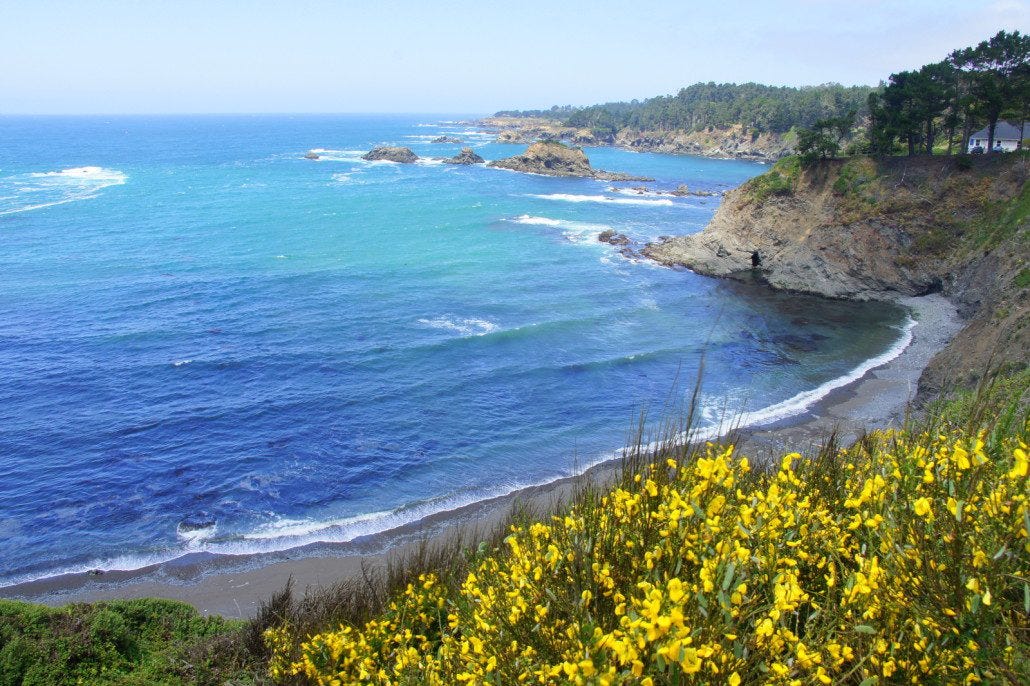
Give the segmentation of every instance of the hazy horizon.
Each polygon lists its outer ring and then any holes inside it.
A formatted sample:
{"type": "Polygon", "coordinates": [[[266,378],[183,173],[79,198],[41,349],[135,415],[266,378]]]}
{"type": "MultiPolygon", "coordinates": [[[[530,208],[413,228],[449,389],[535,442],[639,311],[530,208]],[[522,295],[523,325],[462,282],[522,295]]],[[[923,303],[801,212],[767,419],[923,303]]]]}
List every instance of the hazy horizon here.
{"type": "Polygon", "coordinates": [[[6,2],[0,32],[0,58],[7,67],[0,74],[0,115],[230,114],[486,114],[505,109],[533,109],[637,99],[672,93],[695,82],[752,82],[793,87],[824,84],[875,85],[892,73],[942,59],[953,49],[974,44],[1001,30],[1028,30],[1030,7],[1025,0],[912,2],[813,0],[773,3],[743,1],[714,7],[659,1],[644,10],[625,2],[569,2],[560,7],[529,0],[515,8],[460,0],[423,5],[404,0],[368,4],[307,0],[287,5],[271,2],[209,4],[193,0],[156,6],[124,0],[6,2]]]}

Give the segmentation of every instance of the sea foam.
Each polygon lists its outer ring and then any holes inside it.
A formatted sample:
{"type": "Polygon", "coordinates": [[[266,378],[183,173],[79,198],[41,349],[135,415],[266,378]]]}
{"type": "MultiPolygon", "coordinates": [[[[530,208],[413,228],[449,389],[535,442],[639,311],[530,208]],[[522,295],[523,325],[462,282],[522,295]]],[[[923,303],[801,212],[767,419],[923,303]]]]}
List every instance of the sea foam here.
{"type": "Polygon", "coordinates": [[[96,166],[85,166],[54,171],[26,173],[0,178],[0,215],[4,215],[34,210],[67,203],[95,198],[101,189],[126,183],[127,177],[123,172],[96,166]]]}
{"type": "Polygon", "coordinates": [[[437,317],[435,318],[422,318],[418,319],[419,324],[433,328],[455,332],[463,336],[482,336],[498,330],[498,325],[487,320],[475,318],[459,318],[437,317]]]}
{"type": "Polygon", "coordinates": [[[511,220],[515,224],[543,226],[561,229],[564,237],[573,242],[579,243],[584,242],[596,242],[597,237],[606,230],[614,230],[610,225],[569,220],[562,220],[545,217],[523,214],[511,220]]]}
{"type": "Polygon", "coordinates": [[[614,204],[661,206],[672,206],[676,203],[669,199],[625,198],[613,198],[602,195],[555,194],[531,194],[528,196],[546,200],[572,202],[577,203],[590,202],[614,204]]]}

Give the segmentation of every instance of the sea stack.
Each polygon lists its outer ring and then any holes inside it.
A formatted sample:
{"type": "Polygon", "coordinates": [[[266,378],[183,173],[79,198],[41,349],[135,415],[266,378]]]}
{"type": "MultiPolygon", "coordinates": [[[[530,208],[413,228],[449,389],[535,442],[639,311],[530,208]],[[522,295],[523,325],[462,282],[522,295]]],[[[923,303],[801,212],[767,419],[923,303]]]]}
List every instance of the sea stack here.
{"type": "Polygon", "coordinates": [[[443,162],[450,164],[465,165],[470,165],[483,163],[486,161],[482,157],[475,153],[471,147],[464,147],[459,154],[451,158],[444,159],[443,162]]]}
{"type": "Polygon", "coordinates": [[[396,146],[379,146],[374,148],[369,152],[362,156],[362,160],[373,161],[388,161],[407,164],[414,163],[420,158],[408,148],[396,146]]]}
{"type": "Polygon", "coordinates": [[[654,179],[593,169],[585,153],[579,148],[574,148],[555,141],[542,141],[532,144],[523,154],[488,163],[488,166],[523,172],[562,177],[577,177],[616,181],[650,181],[654,179]]]}

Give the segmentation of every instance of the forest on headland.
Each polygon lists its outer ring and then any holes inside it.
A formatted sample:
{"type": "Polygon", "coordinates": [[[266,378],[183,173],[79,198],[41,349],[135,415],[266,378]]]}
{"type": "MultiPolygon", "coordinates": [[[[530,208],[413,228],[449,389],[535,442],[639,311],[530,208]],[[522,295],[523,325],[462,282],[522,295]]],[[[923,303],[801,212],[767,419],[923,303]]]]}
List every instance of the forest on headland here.
{"type": "Polygon", "coordinates": [[[823,158],[845,152],[849,154],[952,153],[967,151],[970,134],[984,126],[987,130],[985,152],[995,151],[995,132],[1000,121],[1013,120],[1021,130],[1030,113],[1030,36],[1002,31],[976,45],[954,50],[940,61],[914,69],[893,73],[876,87],[829,84],[802,87],[772,86],[754,83],[736,84],[698,83],[681,89],[678,93],[627,102],[614,102],[583,107],[557,106],[545,110],[501,111],[496,116],[551,118],[565,126],[590,129],[598,139],[610,141],[619,130],[696,132],[738,126],[755,138],[764,133],[791,135],[798,153],[823,158]]]}

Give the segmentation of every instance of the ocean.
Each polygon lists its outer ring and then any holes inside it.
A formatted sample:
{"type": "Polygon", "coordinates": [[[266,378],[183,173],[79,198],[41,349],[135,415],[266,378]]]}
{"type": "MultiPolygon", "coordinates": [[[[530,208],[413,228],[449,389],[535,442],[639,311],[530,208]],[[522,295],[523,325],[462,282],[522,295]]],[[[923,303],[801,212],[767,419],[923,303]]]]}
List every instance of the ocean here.
{"type": "MultiPolygon", "coordinates": [[[[477,166],[460,168],[427,158],[454,155],[463,144],[432,144],[438,135],[458,136],[489,161],[522,152],[526,146],[495,144],[491,135],[441,115],[265,116],[4,117],[0,127],[0,585],[93,569],[132,569],[194,553],[257,553],[321,542],[349,542],[492,496],[560,478],[613,455],[643,412],[655,419],[689,395],[702,358],[705,366],[698,426],[711,428],[736,417],[753,424],[788,418],[902,349],[912,324],[900,307],[819,300],[655,266],[596,240],[609,227],[642,243],[703,229],[720,198],[639,194],[629,184],[536,176],[477,166]],[[424,160],[412,165],[362,161],[359,156],[379,143],[409,146],[424,160]]],[[[767,169],[758,163],[587,148],[594,167],[655,177],[650,189],[728,190],[767,169]]]]}

